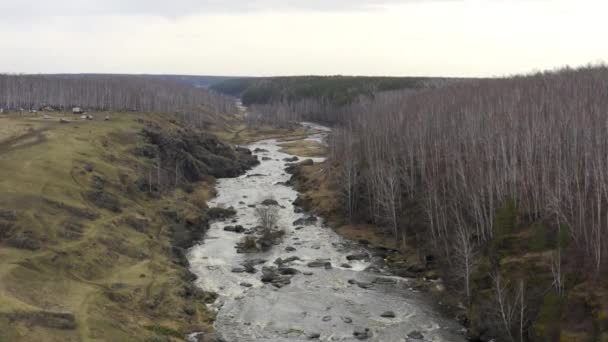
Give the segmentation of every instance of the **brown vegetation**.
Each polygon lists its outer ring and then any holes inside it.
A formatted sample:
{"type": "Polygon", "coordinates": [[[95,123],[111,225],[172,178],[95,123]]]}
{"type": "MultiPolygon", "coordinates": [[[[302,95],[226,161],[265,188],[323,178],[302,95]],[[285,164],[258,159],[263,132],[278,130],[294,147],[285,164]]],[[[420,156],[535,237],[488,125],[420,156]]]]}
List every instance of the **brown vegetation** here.
{"type": "MultiPolygon", "coordinates": [[[[404,246],[415,246],[439,262],[448,281],[460,293],[470,321],[471,332],[478,338],[497,337],[508,340],[552,340],[577,335],[582,341],[606,338],[605,316],[597,314],[606,311],[606,303],[596,299],[603,296],[608,264],[608,181],[605,171],[608,167],[608,136],[606,122],[608,67],[590,67],[513,78],[469,81],[450,84],[438,89],[380,94],[350,106],[333,108],[310,104],[307,110],[320,111],[326,116],[323,121],[339,123],[330,138],[330,164],[324,170],[336,189],[339,211],[352,222],[372,223],[383,228],[404,246]]],[[[272,119],[311,119],[305,115],[290,116],[284,104],[279,104],[272,119]]]]}

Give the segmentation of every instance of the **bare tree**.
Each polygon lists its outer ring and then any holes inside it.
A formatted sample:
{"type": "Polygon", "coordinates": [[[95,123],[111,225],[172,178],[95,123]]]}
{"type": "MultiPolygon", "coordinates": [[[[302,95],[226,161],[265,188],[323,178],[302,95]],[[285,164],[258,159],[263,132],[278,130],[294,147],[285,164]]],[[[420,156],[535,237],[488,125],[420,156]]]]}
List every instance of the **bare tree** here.
{"type": "Polygon", "coordinates": [[[258,222],[263,231],[263,234],[266,234],[272,231],[276,227],[279,218],[279,214],[278,207],[273,205],[274,206],[261,206],[257,207],[255,211],[258,222]]]}

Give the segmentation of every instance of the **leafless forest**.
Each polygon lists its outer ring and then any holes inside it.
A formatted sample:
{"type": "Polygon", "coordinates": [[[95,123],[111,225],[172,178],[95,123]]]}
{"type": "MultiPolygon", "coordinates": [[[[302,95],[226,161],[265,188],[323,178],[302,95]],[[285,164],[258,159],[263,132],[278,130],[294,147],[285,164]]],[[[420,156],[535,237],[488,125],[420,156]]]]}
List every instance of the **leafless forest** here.
{"type": "Polygon", "coordinates": [[[76,106],[89,110],[110,111],[130,111],[176,113],[184,116],[198,114],[202,110],[213,113],[236,113],[235,100],[205,89],[195,88],[188,84],[146,76],[114,75],[0,75],[0,108],[7,110],[37,110],[47,106],[61,110],[70,109],[76,106]]]}
{"type": "Polygon", "coordinates": [[[493,239],[496,211],[510,201],[515,201],[517,208],[531,220],[546,220],[566,229],[571,237],[585,254],[596,272],[600,272],[608,257],[608,118],[608,67],[591,67],[503,79],[465,81],[430,90],[381,93],[370,99],[362,99],[357,103],[337,110],[312,101],[289,104],[285,103],[256,107],[250,120],[280,121],[313,120],[338,124],[330,143],[335,176],[341,179],[344,210],[352,216],[363,210],[376,222],[391,228],[396,236],[404,239],[407,235],[402,219],[408,202],[415,200],[422,204],[433,244],[447,255],[451,254],[456,236],[464,234],[471,243],[480,244],[493,239]]]}
{"type": "Polygon", "coordinates": [[[338,130],[331,143],[332,155],[339,177],[348,180],[343,189],[345,207],[352,213],[365,208],[373,219],[392,228],[398,237],[406,237],[400,221],[404,203],[410,200],[420,200],[428,224],[429,236],[435,247],[451,256],[453,248],[462,249],[454,241],[479,245],[490,241],[496,233],[496,213],[511,200],[530,221],[542,220],[566,230],[597,274],[601,271],[608,258],[608,117],[606,111],[608,107],[608,68],[589,68],[501,80],[490,80],[458,84],[431,91],[411,94],[387,94],[355,107],[346,126],[338,130]]]}
{"type": "MultiPolygon", "coordinates": [[[[251,120],[275,121],[314,120],[337,124],[330,140],[330,174],[339,188],[341,210],[354,222],[368,221],[383,227],[401,241],[411,242],[437,256],[456,277],[465,298],[471,300],[472,273],[479,271],[479,254],[490,251],[503,234],[513,233],[516,226],[542,225],[547,232],[551,260],[545,271],[552,276],[554,293],[562,294],[566,281],[565,262],[593,279],[605,274],[608,264],[608,70],[602,65],[518,77],[457,82],[435,89],[377,94],[373,99],[365,98],[352,105],[336,109],[312,102],[269,105],[256,108],[251,120]]],[[[507,284],[499,272],[488,269],[494,291],[494,306],[497,310],[496,320],[511,340],[522,340],[529,321],[524,282],[507,284]]]]}

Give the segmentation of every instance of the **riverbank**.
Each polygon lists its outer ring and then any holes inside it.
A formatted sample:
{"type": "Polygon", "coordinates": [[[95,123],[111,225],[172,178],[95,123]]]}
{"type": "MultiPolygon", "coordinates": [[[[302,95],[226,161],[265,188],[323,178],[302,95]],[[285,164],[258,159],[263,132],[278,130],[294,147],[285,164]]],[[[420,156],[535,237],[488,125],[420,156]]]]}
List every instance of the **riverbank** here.
{"type": "Polygon", "coordinates": [[[71,114],[52,113],[49,117],[0,116],[0,284],[0,341],[180,341],[192,331],[211,331],[215,315],[206,307],[217,295],[202,291],[193,284],[194,277],[189,271],[183,252],[202,236],[208,227],[206,202],[214,196],[215,178],[240,174],[256,162],[246,150],[233,148],[203,131],[194,130],[182,125],[172,117],[158,114],[111,113],[108,120],[75,121],[71,114]],[[185,161],[180,155],[189,156],[185,161]]]}
{"type": "Polygon", "coordinates": [[[422,251],[411,245],[403,245],[403,242],[396,240],[391,233],[372,224],[360,223],[350,223],[347,218],[339,211],[338,200],[338,190],[331,179],[328,162],[311,165],[299,165],[295,170],[289,182],[300,194],[295,202],[305,210],[321,217],[339,234],[345,238],[369,247],[388,251],[386,261],[390,268],[399,275],[416,280],[418,289],[432,292],[443,305],[443,310],[452,315],[454,319],[459,319],[458,303],[445,292],[446,288],[440,278],[434,264],[426,256],[422,251]]]}
{"type": "Polygon", "coordinates": [[[294,152],[317,156],[321,137],[316,134],[314,125],[308,125],[308,138],[302,141],[283,136],[281,141],[275,139],[258,141],[247,146],[262,163],[240,178],[220,178],[216,186],[217,194],[209,203],[210,207],[229,208],[230,217],[222,216],[212,222],[204,240],[190,250],[188,254],[192,272],[198,276],[196,283],[204,290],[214,292],[220,296],[211,307],[217,310],[216,335],[228,341],[266,341],[343,340],[396,341],[413,339],[426,339],[438,341],[463,341],[461,328],[453,321],[445,319],[428,295],[418,290],[413,279],[401,277],[387,269],[385,260],[394,254],[388,249],[376,248],[343,238],[328,227],[322,219],[303,211],[296,203],[298,193],[287,184],[295,164],[322,165],[322,159],[308,159],[288,154],[294,152]],[[256,238],[260,236],[260,208],[263,212],[274,211],[276,215],[276,228],[283,232],[281,237],[268,245],[256,238]]]}
{"type": "MultiPolygon", "coordinates": [[[[399,270],[406,269],[404,275],[417,279],[418,288],[432,292],[446,314],[467,326],[469,339],[477,341],[489,341],[501,332],[500,324],[492,323],[499,321],[494,283],[488,271],[492,262],[499,262],[505,284],[525,284],[525,307],[527,335],[523,338],[528,341],[608,341],[607,329],[608,305],[608,280],[605,275],[595,278],[590,275],[593,271],[580,269],[580,260],[567,258],[561,264],[563,294],[557,297],[552,290],[555,277],[552,261],[557,252],[554,246],[559,243],[563,249],[569,251],[568,237],[555,237],[548,232],[541,222],[525,222],[515,208],[500,208],[498,214],[500,218],[497,225],[508,226],[497,237],[495,242],[488,248],[478,252],[471,278],[472,303],[469,308],[465,305],[463,290],[453,269],[429,258],[430,252],[425,252],[410,243],[405,247],[388,233],[371,224],[350,224],[344,215],[340,212],[338,204],[338,190],[328,165],[324,164],[304,165],[297,168],[290,183],[300,192],[297,203],[306,210],[322,217],[342,236],[368,245],[397,251],[386,260],[391,267],[399,270]],[[483,315],[482,312],[495,312],[495,316],[483,315]]],[[[516,291],[509,289],[509,293],[502,296],[512,302],[517,300],[516,291]]]]}

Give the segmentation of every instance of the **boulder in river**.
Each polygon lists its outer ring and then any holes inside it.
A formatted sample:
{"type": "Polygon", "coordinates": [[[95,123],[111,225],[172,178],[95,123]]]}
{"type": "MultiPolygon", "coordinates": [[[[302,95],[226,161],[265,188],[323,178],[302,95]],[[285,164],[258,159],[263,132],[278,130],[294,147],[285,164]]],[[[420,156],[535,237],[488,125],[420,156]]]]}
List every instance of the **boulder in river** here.
{"type": "Polygon", "coordinates": [[[281,265],[291,263],[297,260],[301,260],[300,258],[296,256],[292,256],[284,259],[280,258],[275,259],[274,264],[279,265],[277,266],[281,267],[281,265]]]}
{"type": "Polygon", "coordinates": [[[253,265],[249,264],[247,264],[243,265],[244,268],[246,273],[253,274],[257,272],[257,271],[253,265]]]}
{"type": "Polygon", "coordinates": [[[318,220],[318,218],[314,216],[308,216],[310,217],[302,218],[301,218],[293,222],[293,225],[296,226],[302,226],[311,225],[315,224],[318,220]]]}
{"type": "Polygon", "coordinates": [[[347,324],[351,324],[353,320],[351,319],[353,318],[348,317],[344,316],[346,317],[341,317],[342,321],[347,324]]]}
{"type": "Polygon", "coordinates": [[[321,335],[318,332],[315,332],[307,334],[307,338],[310,340],[312,340],[319,339],[321,335]]]}
{"type": "Polygon", "coordinates": [[[349,279],[351,280],[348,280],[348,283],[352,285],[356,285],[361,288],[366,289],[373,287],[373,284],[371,283],[358,281],[353,279],[349,279]]]}
{"type": "Polygon", "coordinates": [[[296,162],[300,159],[298,157],[294,156],[295,157],[285,158],[284,157],[283,161],[288,162],[296,162]]]}
{"type": "Polygon", "coordinates": [[[397,283],[397,280],[389,278],[375,278],[373,281],[374,284],[387,285],[393,285],[397,283]]]}
{"type": "Polygon", "coordinates": [[[271,282],[273,286],[277,288],[281,288],[291,283],[290,277],[284,276],[283,276],[276,279],[271,282]]]}
{"type": "Polygon", "coordinates": [[[360,253],[356,254],[349,255],[345,258],[350,261],[358,261],[369,260],[369,255],[366,253],[360,253]]]}
{"type": "Polygon", "coordinates": [[[286,276],[281,274],[279,270],[275,267],[263,267],[262,271],[263,275],[261,281],[265,283],[271,283],[274,287],[280,288],[291,283],[290,276],[286,276]]]}
{"type": "Polygon", "coordinates": [[[231,272],[236,273],[242,273],[246,272],[246,269],[243,267],[234,267],[236,268],[232,268],[231,272]]]}
{"type": "Polygon", "coordinates": [[[278,278],[279,275],[276,267],[263,267],[262,270],[263,275],[262,276],[261,281],[265,283],[269,283],[273,281],[278,278]]]}
{"type": "Polygon", "coordinates": [[[224,231],[239,233],[242,233],[246,231],[244,227],[239,225],[235,225],[237,226],[228,226],[224,227],[224,231]]]}
{"type": "Polygon", "coordinates": [[[379,274],[383,272],[376,266],[372,265],[364,269],[365,272],[370,273],[374,273],[379,274]]]}
{"type": "Polygon", "coordinates": [[[365,328],[359,327],[354,329],[353,335],[356,339],[361,340],[369,339],[373,335],[369,328],[365,328]]]}
{"type": "Polygon", "coordinates": [[[236,211],[232,208],[227,208],[216,207],[208,209],[207,214],[209,218],[213,220],[217,219],[219,220],[228,218],[236,215],[236,211]]]}
{"type": "Polygon", "coordinates": [[[297,269],[288,267],[279,267],[277,271],[282,275],[295,275],[301,273],[297,269]]]}
{"type": "Polygon", "coordinates": [[[250,259],[242,263],[245,267],[245,265],[250,265],[254,266],[259,265],[266,263],[267,260],[259,258],[254,258],[256,259],[250,259]]]}
{"type": "Polygon", "coordinates": [[[288,252],[295,252],[296,250],[297,249],[291,246],[289,246],[285,248],[285,251],[288,252]]]}
{"type": "Polygon", "coordinates": [[[409,339],[420,340],[424,339],[424,338],[423,334],[419,331],[411,331],[407,336],[409,339]]]}
{"type": "Polygon", "coordinates": [[[289,257],[285,259],[283,259],[283,263],[289,263],[293,262],[297,260],[300,260],[300,258],[296,256],[291,256],[293,257],[289,257]]]}
{"type": "Polygon", "coordinates": [[[279,204],[276,200],[272,199],[265,199],[261,204],[265,206],[278,206],[279,204]]]}
{"type": "Polygon", "coordinates": [[[331,263],[329,261],[323,260],[314,260],[316,261],[309,262],[307,265],[308,267],[313,268],[318,268],[325,267],[329,264],[330,268],[331,267],[331,263]]]}
{"type": "Polygon", "coordinates": [[[396,316],[396,314],[392,311],[386,311],[381,314],[381,317],[386,318],[395,318],[396,316]]]}

